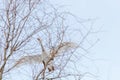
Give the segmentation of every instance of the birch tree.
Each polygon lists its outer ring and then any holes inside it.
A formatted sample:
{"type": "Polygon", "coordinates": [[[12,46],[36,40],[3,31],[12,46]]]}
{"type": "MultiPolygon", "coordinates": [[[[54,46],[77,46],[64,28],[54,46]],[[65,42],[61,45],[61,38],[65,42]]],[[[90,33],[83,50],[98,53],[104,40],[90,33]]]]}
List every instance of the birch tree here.
{"type": "MultiPolygon", "coordinates": [[[[19,77],[19,74],[23,74],[28,73],[29,77],[29,79],[34,80],[55,80],[55,79],[59,80],[63,80],[67,78],[72,76],[75,79],[81,79],[81,75],[78,71],[78,73],[70,73],[69,70],[73,70],[71,66],[73,65],[69,65],[70,62],[74,62],[74,59],[72,59],[73,55],[76,54],[76,50],[80,49],[84,49],[81,44],[82,43],[86,40],[87,36],[91,33],[91,29],[87,30],[86,28],[86,32],[84,35],[80,30],[78,33],[78,37],[80,34],[80,38],[79,42],[75,42],[71,40],[74,37],[70,37],[74,31],[75,30],[71,30],[72,32],[69,31],[72,26],[68,25],[66,16],[71,16],[75,18],[76,19],[71,13],[63,11],[64,12],[60,11],[48,2],[47,1],[37,0],[0,0],[0,4],[2,4],[0,8],[0,80],[11,80],[10,76],[13,72],[17,72],[17,70],[21,70],[21,73],[17,73],[19,77]],[[29,66],[29,68],[28,72],[23,70],[28,68],[29,66]]],[[[75,71],[73,72],[77,72],[77,70],[75,71]]],[[[24,79],[28,80],[28,78],[24,79]]]]}

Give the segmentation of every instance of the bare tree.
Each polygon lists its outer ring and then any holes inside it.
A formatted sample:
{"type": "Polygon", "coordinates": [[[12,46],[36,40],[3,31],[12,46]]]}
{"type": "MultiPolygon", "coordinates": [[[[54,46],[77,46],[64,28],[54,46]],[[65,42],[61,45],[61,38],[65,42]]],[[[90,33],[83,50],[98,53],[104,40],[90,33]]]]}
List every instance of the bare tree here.
{"type": "Polygon", "coordinates": [[[86,28],[86,34],[83,34],[83,32],[79,30],[79,32],[77,33],[80,38],[79,42],[76,42],[72,41],[73,36],[72,38],[70,35],[75,32],[74,31],[69,24],[67,24],[66,16],[70,15],[76,19],[76,17],[71,14],[71,13],[58,11],[58,9],[54,7],[46,1],[38,0],[2,0],[0,3],[2,4],[0,10],[0,80],[7,80],[7,77],[12,74],[13,71],[18,71],[16,70],[20,69],[22,75],[22,71],[24,74],[24,70],[20,68],[23,66],[25,68],[29,67],[29,72],[25,72],[29,74],[30,74],[30,78],[34,80],[45,80],[64,79],[72,76],[75,79],[81,79],[82,75],[78,72],[79,73],[72,73],[72,71],[77,72],[77,70],[74,70],[72,66],[68,63],[74,63],[75,59],[75,58],[72,57],[77,54],[79,55],[79,53],[75,52],[79,49],[84,49],[82,50],[87,51],[80,45],[84,42],[87,37],[91,32],[91,28],[87,30],[86,28]]]}

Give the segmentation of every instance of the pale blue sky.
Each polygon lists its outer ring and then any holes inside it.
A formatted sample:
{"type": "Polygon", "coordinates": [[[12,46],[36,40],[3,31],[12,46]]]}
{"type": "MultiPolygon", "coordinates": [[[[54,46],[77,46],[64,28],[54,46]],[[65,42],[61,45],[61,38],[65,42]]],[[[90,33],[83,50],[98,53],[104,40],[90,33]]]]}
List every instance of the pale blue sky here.
{"type": "MultiPolygon", "coordinates": [[[[120,48],[120,36],[119,38],[120,30],[120,0],[56,0],[49,0],[53,2],[52,4],[66,5],[65,8],[66,9],[71,12],[77,16],[81,17],[79,18],[88,19],[97,18],[97,20],[94,26],[94,27],[98,28],[97,27],[103,26],[102,29],[104,32],[99,33],[98,36],[100,39],[100,41],[90,50],[90,54],[86,56],[90,57],[95,60],[93,61],[97,68],[99,72],[98,74],[99,76],[99,80],[120,80],[120,75],[119,77],[120,71],[120,48]]],[[[96,68],[91,66],[90,69],[91,73],[93,69],[91,68],[96,68]]],[[[88,79],[91,80],[96,80],[94,79],[88,79]]],[[[85,80],[89,80],[87,79],[82,79],[85,80]]],[[[92,65],[92,62],[91,63],[92,65]]]]}
{"type": "MultiPolygon", "coordinates": [[[[68,12],[69,11],[70,11],[81,18],[86,18],[84,19],[91,18],[98,18],[98,21],[94,24],[98,25],[96,27],[100,25],[101,26],[103,26],[102,30],[104,31],[103,33],[99,34],[100,41],[91,49],[91,54],[89,55],[99,60],[96,60],[96,64],[99,70],[100,80],[120,80],[120,75],[119,77],[120,71],[120,39],[120,35],[119,37],[120,31],[120,0],[60,0],[59,2],[55,2],[57,3],[65,5],[67,5],[68,12]]],[[[56,0],[51,0],[54,1],[56,0]]]]}

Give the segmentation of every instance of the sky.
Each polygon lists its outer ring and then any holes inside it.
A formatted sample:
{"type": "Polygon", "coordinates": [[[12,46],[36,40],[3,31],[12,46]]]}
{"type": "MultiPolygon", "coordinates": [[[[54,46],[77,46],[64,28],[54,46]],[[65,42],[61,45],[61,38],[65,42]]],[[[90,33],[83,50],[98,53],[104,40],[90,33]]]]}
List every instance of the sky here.
{"type": "MultiPolygon", "coordinates": [[[[98,36],[100,40],[90,51],[90,55],[89,56],[96,59],[95,61],[94,61],[99,71],[99,80],[120,80],[120,75],[119,77],[120,71],[120,48],[120,36],[119,38],[120,30],[120,1],[118,0],[61,0],[57,2],[55,2],[61,4],[66,5],[67,8],[66,9],[74,14],[79,17],[85,19],[90,19],[97,18],[97,22],[96,20],[94,27],[97,27],[102,26],[102,32],[98,36]]],[[[53,1],[55,0],[51,0],[53,1]]]]}
{"type": "MultiPolygon", "coordinates": [[[[61,0],[55,1],[57,0],[51,0],[53,3],[62,5],[66,5],[65,8],[66,9],[71,12],[77,16],[78,16],[83,19],[92,19],[97,18],[96,22],[95,23],[94,27],[97,27],[95,28],[102,26],[102,32],[101,32],[97,35],[100,40],[91,50],[90,48],[90,54],[86,56],[91,57],[94,59],[94,65],[93,64],[90,68],[90,72],[95,69],[92,69],[95,64],[96,67],[98,71],[99,79],[100,80],[120,80],[120,75],[119,77],[120,71],[120,48],[120,36],[119,38],[120,30],[120,1],[118,0],[61,0]]],[[[87,77],[86,79],[82,79],[84,80],[88,80],[87,77]]],[[[96,80],[94,79],[88,79],[91,80],[96,80]]],[[[91,63],[92,65],[92,62],[91,63]]]]}

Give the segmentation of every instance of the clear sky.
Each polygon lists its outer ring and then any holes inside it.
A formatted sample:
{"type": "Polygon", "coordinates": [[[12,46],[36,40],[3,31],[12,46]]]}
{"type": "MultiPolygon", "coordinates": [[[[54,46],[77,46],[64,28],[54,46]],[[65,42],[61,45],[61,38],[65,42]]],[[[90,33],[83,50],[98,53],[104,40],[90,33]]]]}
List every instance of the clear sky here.
{"type": "Polygon", "coordinates": [[[59,3],[67,6],[68,11],[70,11],[81,18],[86,18],[84,19],[91,18],[98,18],[98,21],[95,23],[97,28],[97,26],[103,26],[102,29],[102,30],[105,31],[98,35],[100,39],[100,41],[91,49],[91,53],[90,56],[94,58],[96,58],[95,63],[96,64],[99,71],[100,80],[120,80],[120,35],[119,37],[120,31],[120,0],[60,0],[59,3]]]}
{"type": "MultiPolygon", "coordinates": [[[[102,27],[102,32],[98,34],[98,38],[101,40],[90,50],[90,54],[86,56],[91,57],[93,57],[90,59],[94,59],[93,62],[95,64],[90,67],[90,72],[95,69],[91,69],[96,67],[92,67],[95,65],[98,70],[99,80],[120,80],[120,35],[119,37],[120,31],[120,0],[49,0],[51,1],[61,5],[66,5],[65,8],[69,11],[76,15],[77,16],[81,17],[79,18],[88,19],[97,18],[97,22],[96,20],[94,27],[99,28],[101,25],[102,27]]],[[[96,80],[94,79],[82,79],[85,80],[96,80]]],[[[91,63],[92,65],[92,62],[91,63]]]]}

